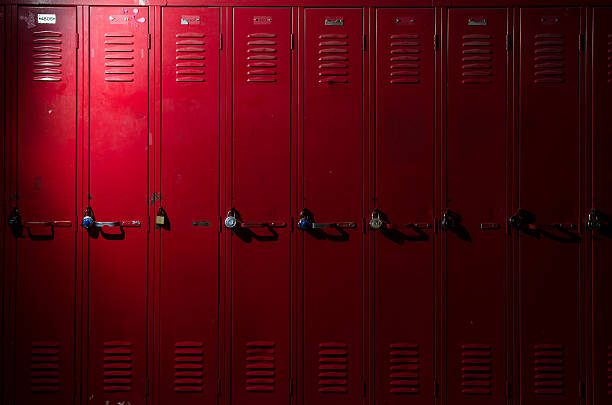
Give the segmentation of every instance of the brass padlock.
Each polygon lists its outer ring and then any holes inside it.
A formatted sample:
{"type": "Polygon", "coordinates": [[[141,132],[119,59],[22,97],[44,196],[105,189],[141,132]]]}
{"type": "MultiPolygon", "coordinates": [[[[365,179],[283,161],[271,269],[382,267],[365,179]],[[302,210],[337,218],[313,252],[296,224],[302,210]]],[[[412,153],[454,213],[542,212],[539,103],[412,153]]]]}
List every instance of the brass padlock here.
{"type": "Polygon", "coordinates": [[[166,221],[167,215],[164,209],[160,206],[157,213],[155,220],[155,224],[158,226],[162,227],[166,225],[166,221]]]}

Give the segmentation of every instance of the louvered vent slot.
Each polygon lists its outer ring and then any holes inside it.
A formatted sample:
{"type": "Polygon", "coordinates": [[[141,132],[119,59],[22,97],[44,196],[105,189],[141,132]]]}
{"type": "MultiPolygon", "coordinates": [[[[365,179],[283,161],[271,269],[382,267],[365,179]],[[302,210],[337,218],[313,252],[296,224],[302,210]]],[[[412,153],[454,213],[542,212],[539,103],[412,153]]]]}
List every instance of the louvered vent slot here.
{"type": "Polygon", "coordinates": [[[104,44],[105,48],[105,81],[112,82],[134,82],[134,44],[133,35],[129,33],[105,33],[105,40],[104,44]]]}
{"type": "Polygon", "coordinates": [[[62,33],[53,31],[39,31],[33,33],[32,47],[33,81],[39,81],[54,82],[62,80],[62,33]]]}
{"type": "Polygon", "coordinates": [[[324,393],[348,393],[348,345],[340,342],[327,342],[319,344],[319,392],[324,393]]]}
{"type": "Polygon", "coordinates": [[[277,67],[277,35],[272,33],[252,33],[247,36],[247,82],[277,82],[277,67]]]}
{"type": "Polygon", "coordinates": [[[131,391],[132,377],[132,366],[133,356],[132,343],[123,341],[110,341],[104,343],[104,392],[122,392],[131,391]]]}
{"type": "Polygon", "coordinates": [[[482,344],[467,344],[462,346],[462,393],[473,395],[487,395],[492,393],[492,351],[490,345],[482,344]]]}
{"type": "Polygon", "coordinates": [[[204,39],[206,35],[198,33],[181,33],[176,35],[177,39],[176,46],[176,82],[205,82],[205,47],[206,43],[204,39]]]}
{"type": "Polygon", "coordinates": [[[482,34],[472,34],[468,35],[463,35],[462,50],[462,84],[489,84],[493,82],[493,52],[491,36],[482,34]]]}
{"type": "Polygon", "coordinates": [[[395,343],[390,345],[390,392],[396,394],[418,394],[420,391],[420,360],[419,347],[417,344],[405,343],[395,343]]]}
{"type": "Polygon", "coordinates": [[[175,343],[174,391],[188,393],[199,392],[203,392],[203,343],[195,341],[183,341],[175,343]]]}
{"type": "Polygon", "coordinates": [[[607,53],[607,70],[608,84],[612,83],[612,34],[609,34],[607,38],[608,39],[607,46],[608,44],[607,53]]]}
{"type": "Polygon", "coordinates": [[[534,390],[537,395],[564,395],[566,391],[565,378],[565,348],[561,345],[544,344],[535,346],[535,363],[534,367],[535,375],[535,385],[534,390]]]}
{"type": "Polygon", "coordinates": [[[607,379],[607,383],[608,395],[612,396],[612,346],[608,346],[607,361],[607,372],[608,370],[607,379]]]}
{"type": "Polygon", "coordinates": [[[390,36],[390,83],[410,83],[414,84],[420,82],[421,68],[420,50],[421,46],[420,35],[399,34],[390,36]]]}
{"type": "Polygon", "coordinates": [[[348,35],[342,34],[324,34],[319,36],[319,56],[318,60],[319,62],[318,69],[319,83],[348,83],[349,70],[348,59],[348,44],[348,35]]]}
{"type": "Polygon", "coordinates": [[[275,343],[270,341],[253,341],[246,344],[246,390],[252,392],[271,392],[275,391],[275,343]]]}
{"type": "Polygon", "coordinates": [[[566,79],[566,45],[565,36],[560,34],[537,34],[535,38],[534,63],[534,83],[542,84],[551,83],[565,83],[566,79]]]}
{"type": "Polygon", "coordinates": [[[51,393],[59,391],[60,376],[59,369],[59,342],[32,342],[30,380],[30,392],[51,393]]]}

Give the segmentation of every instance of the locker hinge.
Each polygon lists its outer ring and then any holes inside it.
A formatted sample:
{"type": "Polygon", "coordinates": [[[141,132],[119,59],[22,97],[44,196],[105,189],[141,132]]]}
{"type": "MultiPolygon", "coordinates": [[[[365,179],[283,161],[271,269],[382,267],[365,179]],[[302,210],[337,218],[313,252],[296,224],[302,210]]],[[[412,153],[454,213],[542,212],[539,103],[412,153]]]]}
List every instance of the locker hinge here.
{"type": "Polygon", "coordinates": [[[434,49],[435,51],[439,51],[440,45],[440,38],[438,34],[434,34],[434,49]]]}
{"type": "Polygon", "coordinates": [[[362,393],[363,397],[366,397],[367,391],[367,382],[365,378],[362,381],[363,388],[363,392],[362,393]]]}
{"type": "Polygon", "coordinates": [[[367,36],[365,35],[363,35],[363,45],[362,49],[364,52],[367,51],[367,36]]]}
{"type": "Polygon", "coordinates": [[[151,228],[151,224],[150,217],[148,214],[147,219],[147,232],[150,232],[151,228]]]}
{"type": "Polygon", "coordinates": [[[222,226],[223,220],[220,215],[218,218],[218,233],[221,233],[222,231],[222,226]]]}
{"type": "Polygon", "coordinates": [[[506,397],[509,399],[513,398],[512,397],[512,386],[510,381],[506,381],[506,397]]]}
{"type": "Polygon", "coordinates": [[[292,396],[293,396],[294,388],[293,381],[291,377],[289,380],[289,395],[292,396]]]}
{"type": "Polygon", "coordinates": [[[294,232],[294,217],[292,216],[290,216],[290,232],[294,232]]]}
{"type": "Polygon", "coordinates": [[[579,384],[579,388],[578,386],[579,392],[579,398],[584,400],[585,398],[585,385],[584,381],[580,381],[579,384]]]}
{"type": "Polygon", "coordinates": [[[512,44],[512,36],[509,34],[507,34],[506,37],[506,50],[509,51],[511,50],[512,44]]]}
{"type": "Polygon", "coordinates": [[[149,397],[150,387],[150,381],[148,378],[146,381],[146,391],[145,396],[148,397],[149,397]]]}
{"type": "Polygon", "coordinates": [[[579,52],[583,52],[585,47],[585,38],[584,34],[580,34],[579,37],[579,52]]]}
{"type": "Polygon", "coordinates": [[[438,398],[439,396],[440,386],[438,381],[436,380],[434,380],[434,391],[433,389],[434,398],[438,398]]]}
{"type": "Polygon", "coordinates": [[[77,32],[75,36],[75,48],[78,49],[79,49],[79,33],[77,32]]]}
{"type": "Polygon", "coordinates": [[[147,34],[148,36],[148,47],[149,51],[151,49],[151,45],[152,41],[151,34],[147,34]]]}
{"type": "Polygon", "coordinates": [[[222,50],[223,48],[223,36],[221,32],[219,35],[219,50],[222,50]]]}
{"type": "Polygon", "coordinates": [[[222,379],[218,378],[217,385],[217,396],[220,397],[221,397],[221,380],[222,379]]]}
{"type": "Polygon", "coordinates": [[[294,39],[295,37],[293,33],[291,33],[290,38],[290,49],[293,50],[294,50],[294,39]]]}

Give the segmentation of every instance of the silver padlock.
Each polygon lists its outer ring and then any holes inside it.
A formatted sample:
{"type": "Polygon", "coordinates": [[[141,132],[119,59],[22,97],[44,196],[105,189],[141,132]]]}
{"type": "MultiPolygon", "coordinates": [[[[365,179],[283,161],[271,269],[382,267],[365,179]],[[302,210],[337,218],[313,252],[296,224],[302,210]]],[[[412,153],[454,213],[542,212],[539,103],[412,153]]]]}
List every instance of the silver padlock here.
{"type": "Polygon", "coordinates": [[[233,209],[232,209],[228,211],[226,218],[224,222],[225,227],[229,229],[233,229],[237,227],[239,223],[235,215],[235,213],[233,209]]]}
{"type": "Polygon", "coordinates": [[[370,227],[374,230],[378,230],[384,227],[385,223],[384,222],[381,218],[381,213],[379,210],[375,209],[372,213],[370,222],[369,223],[370,227]]]}

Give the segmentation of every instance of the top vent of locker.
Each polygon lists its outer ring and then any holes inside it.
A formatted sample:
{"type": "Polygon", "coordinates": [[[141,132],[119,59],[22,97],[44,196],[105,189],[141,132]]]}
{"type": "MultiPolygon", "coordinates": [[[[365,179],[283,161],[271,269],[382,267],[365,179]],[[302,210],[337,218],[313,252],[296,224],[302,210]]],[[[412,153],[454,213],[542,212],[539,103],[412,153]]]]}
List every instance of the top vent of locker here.
{"type": "Polygon", "coordinates": [[[534,83],[538,84],[557,83],[565,83],[566,69],[566,46],[565,35],[549,33],[535,34],[534,61],[534,83]]]}
{"type": "Polygon", "coordinates": [[[471,34],[462,36],[462,63],[462,84],[491,84],[493,81],[493,58],[492,39],[491,35],[483,34],[471,34]]]}
{"type": "Polygon", "coordinates": [[[133,34],[129,33],[105,33],[105,40],[104,44],[105,56],[105,81],[110,82],[134,82],[134,43],[133,34]]]}
{"type": "Polygon", "coordinates": [[[204,40],[205,35],[200,33],[180,33],[176,35],[176,82],[205,82],[205,47],[206,43],[204,40]]]}
{"type": "Polygon", "coordinates": [[[62,57],[62,33],[54,31],[39,31],[33,33],[32,50],[34,81],[45,81],[50,82],[61,81],[62,77],[61,63],[62,57]]]}
{"type": "Polygon", "coordinates": [[[320,41],[318,45],[319,62],[318,69],[319,83],[348,83],[349,68],[348,61],[348,47],[349,43],[347,34],[323,34],[318,37],[320,41]]]}
{"type": "Polygon", "coordinates": [[[252,33],[247,35],[247,82],[276,82],[277,68],[277,35],[273,33],[252,33]]]}
{"type": "Polygon", "coordinates": [[[413,34],[395,34],[390,36],[390,83],[420,83],[421,65],[420,61],[421,45],[420,36],[413,34]]]}

